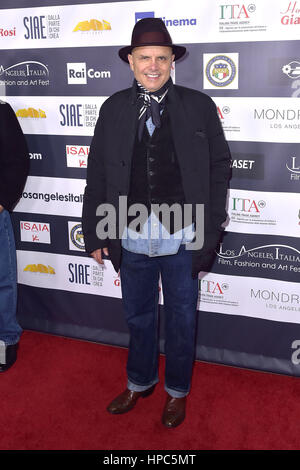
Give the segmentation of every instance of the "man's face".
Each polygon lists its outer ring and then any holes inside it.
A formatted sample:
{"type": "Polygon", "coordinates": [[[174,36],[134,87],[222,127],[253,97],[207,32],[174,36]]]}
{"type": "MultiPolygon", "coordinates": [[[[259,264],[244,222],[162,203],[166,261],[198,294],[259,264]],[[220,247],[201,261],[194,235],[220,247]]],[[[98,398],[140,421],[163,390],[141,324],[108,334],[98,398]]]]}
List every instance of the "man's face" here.
{"type": "Polygon", "coordinates": [[[137,81],[145,88],[149,91],[152,92],[159,90],[168,80],[170,76],[172,64],[175,56],[172,53],[172,48],[164,46],[142,46],[133,49],[132,54],[128,55],[129,64],[137,81]]]}

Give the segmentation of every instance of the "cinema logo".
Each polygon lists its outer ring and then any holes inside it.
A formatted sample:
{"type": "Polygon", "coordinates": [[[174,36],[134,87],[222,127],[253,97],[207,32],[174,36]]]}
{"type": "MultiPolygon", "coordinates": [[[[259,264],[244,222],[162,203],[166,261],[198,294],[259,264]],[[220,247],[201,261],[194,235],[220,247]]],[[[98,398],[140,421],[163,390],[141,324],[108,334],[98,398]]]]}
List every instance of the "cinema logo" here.
{"type": "Polygon", "coordinates": [[[24,36],[25,40],[43,40],[47,39],[56,40],[60,38],[60,14],[48,14],[50,15],[30,16],[25,16],[23,19],[23,23],[25,30],[24,36]]]}
{"type": "Polygon", "coordinates": [[[20,118],[39,118],[43,119],[47,117],[45,111],[41,110],[40,107],[37,111],[35,108],[30,108],[32,107],[28,108],[20,109],[16,112],[16,116],[20,118]]]}
{"type": "Polygon", "coordinates": [[[297,157],[293,156],[294,157],[290,157],[289,162],[285,164],[287,169],[290,173],[290,179],[293,181],[299,181],[300,179],[300,162],[299,157],[297,160],[297,157]]]}
{"type": "Polygon", "coordinates": [[[29,86],[36,85],[45,86],[49,85],[50,81],[48,78],[49,76],[49,71],[48,67],[44,64],[40,62],[36,61],[24,61],[9,66],[5,68],[2,64],[0,67],[0,76],[1,84],[8,86],[29,86]]]}
{"type": "Polygon", "coordinates": [[[90,20],[82,21],[78,23],[77,24],[73,30],[73,32],[77,32],[80,31],[82,32],[97,33],[105,31],[109,31],[112,30],[111,25],[108,21],[104,20],[100,21],[96,19],[92,19],[90,20]]]}
{"type": "Polygon", "coordinates": [[[286,25],[300,25],[300,3],[299,5],[297,1],[290,1],[287,8],[282,12],[281,13],[281,24],[286,25]]]}
{"type": "Polygon", "coordinates": [[[36,222],[24,221],[20,221],[20,235],[21,241],[26,242],[44,243],[49,244],[51,243],[50,232],[50,223],[36,222]]]}
{"type": "Polygon", "coordinates": [[[66,145],[66,153],[67,165],[68,167],[81,168],[86,168],[87,166],[87,162],[90,149],[90,146],[70,145],[66,145]]]}

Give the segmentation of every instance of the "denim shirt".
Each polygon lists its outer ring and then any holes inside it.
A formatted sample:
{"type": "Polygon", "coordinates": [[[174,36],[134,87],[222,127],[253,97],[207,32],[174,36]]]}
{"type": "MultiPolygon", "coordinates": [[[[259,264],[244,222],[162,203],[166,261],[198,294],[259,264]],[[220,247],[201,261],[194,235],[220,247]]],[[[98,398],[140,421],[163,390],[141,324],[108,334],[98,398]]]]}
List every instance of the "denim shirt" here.
{"type": "MultiPolygon", "coordinates": [[[[177,253],[181,244],[185,244],[192,241],[194,236],[194,229],[193,224],[178,231],[173,234],[169,234],[165,227],[160,222],[152,210],[140,233],[137,232],[125,226],[122,237],[122,247],[129,251],[136,253],[147,255],[151,257],[175,254],[177,253]]],[[[149,133],[152,137],[155,127],[150,116],[146,123],[149,133]]]]}

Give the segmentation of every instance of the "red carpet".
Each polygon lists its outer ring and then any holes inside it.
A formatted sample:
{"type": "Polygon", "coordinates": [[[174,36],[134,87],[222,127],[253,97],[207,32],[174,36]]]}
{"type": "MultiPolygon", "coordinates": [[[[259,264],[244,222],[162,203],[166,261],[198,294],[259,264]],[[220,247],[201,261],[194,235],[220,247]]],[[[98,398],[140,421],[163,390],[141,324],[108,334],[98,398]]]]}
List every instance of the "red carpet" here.
{"type": "Polygon", "coordinates": [[[21,338],[18,361],[10,370],[0,375],[1,416],[0,450],[142,450],[251,449],[300,449],[300,379],[204,363],[196,363],[193,379],[193,387],[188,402],[187,417],[184,423],[176,429],[165,429],[160,420],[165,398],[163,387],[164,360],[162,356],[160,371],[161,382],[157,387],[153,395],[145,399],[140,399],[135,409],[125,415],[111,416],[105,409],[112,398],[126,387],[125,366],[128,350],[26,331],[21,338]]]}

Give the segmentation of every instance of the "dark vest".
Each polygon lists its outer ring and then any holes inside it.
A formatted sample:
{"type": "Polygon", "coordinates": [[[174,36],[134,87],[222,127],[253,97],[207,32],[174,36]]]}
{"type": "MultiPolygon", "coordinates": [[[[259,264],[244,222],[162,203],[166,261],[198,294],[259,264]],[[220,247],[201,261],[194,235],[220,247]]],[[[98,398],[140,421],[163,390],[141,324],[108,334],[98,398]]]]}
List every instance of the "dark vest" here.
{"type": "MultiPolygon", "coordinates": [[[[166,107],[162,115],[160,128],[155,128],[154,133],[150,136],[146,125],[145,125],[141,142],[136,135],[132,159],[130,187],[128,198],[128,206],[135,203],[143,203],[147,208],[150,215],[151,204],[161,204],[165,203],[170,206],[176,203],[180,204],[183,214],[183,206],[185,199],[180,170],[173,141],[169,116],[166,107]]],[[[171,213],[170,227],[166,226],[169,229],[170,233],[174,233],[174,221],[171,213]]],[[[135,217],[128,217],[128,224],[135,217]]],[[[160,212],[159,219],[163,223],[162,217],[160,212]]]]}

